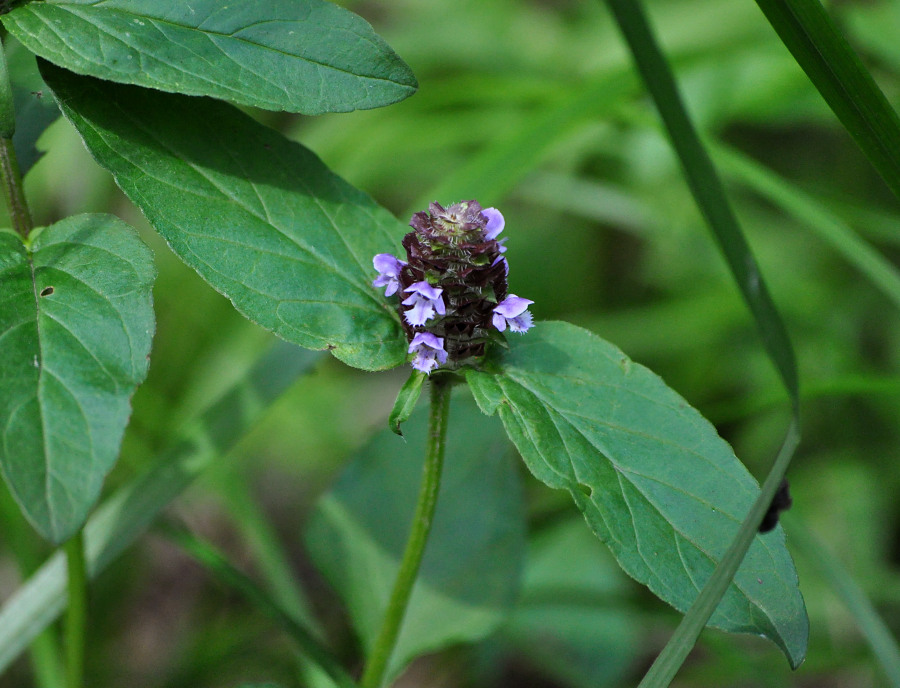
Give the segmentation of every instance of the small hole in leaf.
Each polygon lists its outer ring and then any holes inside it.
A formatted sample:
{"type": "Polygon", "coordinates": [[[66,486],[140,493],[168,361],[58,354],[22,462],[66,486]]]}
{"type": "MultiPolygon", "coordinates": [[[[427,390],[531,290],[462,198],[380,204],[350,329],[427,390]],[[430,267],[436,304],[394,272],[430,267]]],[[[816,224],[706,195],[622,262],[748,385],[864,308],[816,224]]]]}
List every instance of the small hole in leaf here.
{"type": "Polygon", "coordinates": [[[591,487],[585,484],[579,483],[578,485],[578,489],[587,496],[591,497],[593,491],[591,487]]]}
{"type": "Polygon", "coordinates": [[[53,286],[49,286],[45,288],[40,292],[40,296],[45,297],[53,294],[55,290],[53,286]]]}

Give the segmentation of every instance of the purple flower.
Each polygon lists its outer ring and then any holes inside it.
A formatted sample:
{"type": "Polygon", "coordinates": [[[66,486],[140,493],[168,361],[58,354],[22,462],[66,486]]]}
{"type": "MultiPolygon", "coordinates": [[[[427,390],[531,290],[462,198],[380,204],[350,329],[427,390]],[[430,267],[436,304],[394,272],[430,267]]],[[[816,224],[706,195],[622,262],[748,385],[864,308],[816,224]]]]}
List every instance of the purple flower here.
{"type": "Polygon", "coordinates": [[[402,301],[403,305],[412,307],[403,313],[406,320],[411,326],[421,326],[436,314],[445,315],[445,306],[442,296],[443,289],[434,287],[426,281],[418,281],[403,291],[412,295],[402,301]]]}
{"type": "Polygon", "coordinates": [[[515,295],[509,295],[493,309],[492,323],[501,333],[508,325],[512,332],[525,332],[532,326],[533,322],[532,314],[527,311],[528,306],[535,302],[515,295]]]}
{"type": "Polygon", "coordinates": [[[379,275],[372,283],[373,287],[386,287],[385,292],[385,296],[390,296],[397,292],[400,285],[399,280],[400,269],[408,263],[400,260],[391,254],[383,253],[374,256],[373,261],[374,268],[379,271],[379,275]]]}
{"type": "Polygon", "coordinates": [[[487,220],[484,233],[485,239],[490,240],[494,239],[503,231],[505,224],[504,218],[500,211],[492,207],[481,211],[481,213],[487,220]]]}
{"type": "Polygon", "coordinates": [[[435,368],[447,362],[448,353],[444,349],[444,339],[428,332],[417,332],[409,346],[408,353],[414,354],[412,367],[428,374],[435,368]]]}

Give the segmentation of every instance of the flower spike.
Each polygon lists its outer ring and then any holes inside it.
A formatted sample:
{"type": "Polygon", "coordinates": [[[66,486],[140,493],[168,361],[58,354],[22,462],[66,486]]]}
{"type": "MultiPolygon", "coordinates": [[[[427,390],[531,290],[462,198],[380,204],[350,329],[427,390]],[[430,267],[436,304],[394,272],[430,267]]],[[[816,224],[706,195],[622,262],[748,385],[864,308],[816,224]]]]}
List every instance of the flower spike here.
{"type": "Polygon", "coordinates": [[[442,368],[452,370],[477,363],[493,340],[503,337],[497,332],[524,332],[532,326],[533,319],[528,307],[532,301],[508,293],[507,279],[509,271],[504,240],[497,239],[505,227],[505,218],[497,208],[484,208],[475,200],[457,202],[447,207],[435,202],[429,205],[428,210],[415,213],[409,222],[412,229],[403,239],[407,262],[388,254],[377,254],[372,262],[379,274],[372,285],[385,288],[385,295],[401,294],[398,308],[408,341],[412,367],[427,374],[442,368]]]}

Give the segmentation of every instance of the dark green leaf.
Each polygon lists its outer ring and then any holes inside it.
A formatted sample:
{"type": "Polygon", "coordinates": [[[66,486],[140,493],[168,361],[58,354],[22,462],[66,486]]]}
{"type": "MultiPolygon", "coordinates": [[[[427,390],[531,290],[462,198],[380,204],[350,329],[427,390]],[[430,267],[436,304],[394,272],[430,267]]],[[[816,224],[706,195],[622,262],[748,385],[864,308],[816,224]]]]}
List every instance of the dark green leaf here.
{"type": "Polygon", "coordinates": [[[900,198],[900,119],[866,68],[818,0],[757,0],[758,5],[781,39],[839,119],[897,197],[900,198]]]}
{"type": "MultiPolygon", "coordinates": [[[[628,359],[620,350],[585,330],[563,323],[541,323],[525,336],[512,338],[510,351],[502,359],[502,372],[469,372],[468,381],[484,413],[499,412],[507,431],[534,475],[551,487],[568,490],[596,534],[606,542],[625,571],[681,611],[689,608],[729,545],[760,489],[712,425],[650,371],[628,359]]],[[[777,643],[796,666],[804,655],[809,627],[794,568],[780,528],[768,535],[756,537],[745,560],[709,623],[725,630],[763,634],[777,643]]]]}
{"type": "Polygon", "coordinates": [[[75,75],[43,62],[42,73],[94,157],[114,175],[119,186],[144,213],[177,254],[215,288],[227,296],[244,315],[287,340],[312,349],[329,349],[337,358],[364,370],[394,367],[406,359],[406,343],[397,314],[371,282],[375,275],[371,258],[377,253],[395,250],[405,230],[396,218],[328,170],[314,154],[222,102],[165,94],[75,75]]]}
{"type": "Polygon", "coordinates": [[[15,130],[15,115],[13,105],[12,91],[10,81],[10,76],[7,65],[6,51],[0,48],[0,138],[10,139],[13,135],[15,130]]]}
{"type": "Polygon", "coordinates": [[[362,18],[325,0],[269,0],[263,3],[227,3],[222,0],[48,0],[29,3],[2,16],[5,27],[34,53],[72,71],[104,79],[192,95],[207,95],[261,108],[317,114],[379,107],[404,99],[416,91],[416,81],[409,68],[362,18]]]}
{"type": "Polygon", "coordinates": [[[3,429],[0,451],[0,467],[13,495],[30,521],[45,537],[57,543],[65,540],[81,526],[98,496],[105,476],[117,458],[121,438],[130,414],[130,398],[146,374],[154,323],[150,292],[155,274],[151,253],[132,228],[110,215],[82,215],[70,217],[39,232],[28,250],[12,233],[0,232],[0,377],[4,382],[0,403],[0,425],[3,429]]]}
{"type": "MultiPolygon", "coordinates": [[[[457,642],[470,642],[486,636],[500,623],[514,602],[524,550],[523,509],[520,483],[506,441],[496,424],[457,397],[451,403],[445,470],[432,531],[388,672],[394,676],[413,656],[457,642]]],[[[332,491],[322,499],[310,522],[306,540],[314,560],[344,600],[366,650],[372,650],[385,611],[412,520],[421,475],[426,433],[426,413],[415,413],[406,425],[407,442],[385,429],[350,463],[332,491]]]]}
{"type": "Polygon", "coordinates": [[[401,388],[390,414],[388,424],[390,429],[396,434],[402,436],[400,425],[409,419],[421,394],[423,384],[426,378],[426,374],[419,371],[414,371],[401,388]]]}

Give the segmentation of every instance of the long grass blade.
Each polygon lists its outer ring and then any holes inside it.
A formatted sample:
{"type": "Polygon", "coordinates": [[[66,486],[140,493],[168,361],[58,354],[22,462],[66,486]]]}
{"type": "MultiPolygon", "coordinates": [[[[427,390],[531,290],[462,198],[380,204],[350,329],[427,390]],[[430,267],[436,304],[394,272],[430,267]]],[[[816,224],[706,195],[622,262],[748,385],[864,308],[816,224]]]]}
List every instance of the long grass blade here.
{"type": "Polygon", "coordinates": [[[815,200],[750,158],[719,144],[714,149],[714,156],[723,170],[783,210],[813,231],[857,269],[900,308],[900,271],[893,264],[853,231],[847,224],[819,204],[815,200]]]}
{"type": "Polygon", "coordinates": [[[656,41],[640,3],[630,0],[606,0],[630,48],[639,71],[656,105],[681,164],[691,191],[727,260],[731,271],[754,318],[769,356],[773,361],[795,407],[798,399],[798,384],[795,358],[792,346],[779,314],[769,294],[755,260],[725,193],[720,179],[686,111],[670,68],[656,41]]]}
{"type": "Polygon", "coordinates": [[[900,199],[900,119],[857,55],[818,0],[756,0],[758,5],[781,39],[830,107],[896,196],[900,199]]]}
{"type": "Polygon", "coordinates": [[[312,622],[310,606],[291,567],[287,553],[279,540],[278,535],[254,497],[245,476],[234,470],[232,466],[227,466],[220,470],[216,470],[213,478],[219,492],[223,497],[234,524],[241,534],[251,552],[262,577],[271,591],[272,599],[285,613],[309,626],[312,622]]]}
{"type": "MultiPolygon", "coordinates": [[[[84,530],[86,564],[89,577],[95,576],[113,561],[145,531],[165,507],[217,458],[226,453],[261,416],[264,410],[295,380],[310,369],[321,357],[320,353],[309,351],[278,341],[251,370],[247,376],[191,424],[177,445],[160,457],[154,467],[115,493],[101,505],[89,520],[84,530]]],[[[66,580],[65,559],[60,552],[49,558],[0,608],[0,674],[6,669],[41,631],[58,617],[66,604],[66,580]]]]}
{"type": "Polygon", "coordinates": [[[633,0],[607,0],[630,49],[640,74],[653,98],[684,171],[691,192],[717,240],[760,331],[764,345],[782,380],[790,398],[793,416],[781,448],[758,497],[729,548],[671,638],[640,684],[640,688],[665,688],[672,681],[731,582],[757,532],[763,517],[779,487],[799,441],[799,394],[796,364],[792,346],[780,317],[725,194],[721,181],[692,123],[681,98],[671,70],[655,39],[640,2],[633,0]]]}
{"type": "Polygon", "coordinates": [[[282,628],[296,643],[302,653],[326,671],[340,688],[356,688],[356,684],[336,660],[329,650],[320,644],[316,637],[308,630],[305,622],[271,596],[251,579],[231,564],[228,559],[212,546],[182,528],[165,524],[161,529],[164,534],[223,583],[237,591],[255,607],[278,623],[282,628]]]}

